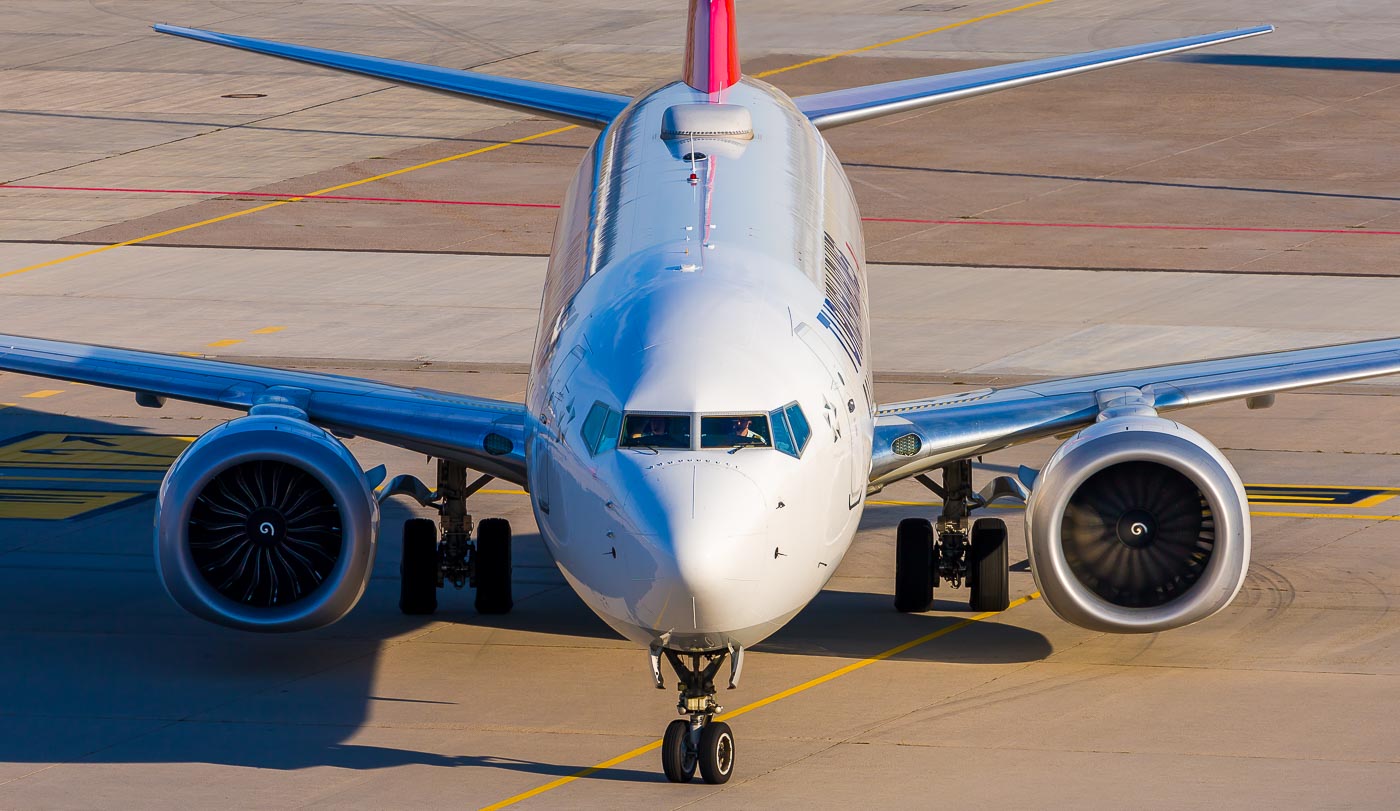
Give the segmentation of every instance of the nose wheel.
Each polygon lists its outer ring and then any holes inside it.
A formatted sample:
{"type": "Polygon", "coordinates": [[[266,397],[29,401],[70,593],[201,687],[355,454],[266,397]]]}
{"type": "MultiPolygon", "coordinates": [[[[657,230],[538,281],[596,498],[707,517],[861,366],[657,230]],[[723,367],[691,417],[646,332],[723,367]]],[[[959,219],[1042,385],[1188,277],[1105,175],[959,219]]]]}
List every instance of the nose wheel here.
{"type": "MultiPolygon", "coordinates": [[[[706,653],[682,653],[666,650],[665,654],[677,674],[679,691],[678,712],[689,716],[689,720],[677,718],[668,725],[662,740],[662,760],[663,770],[668,780],[677,783],[691,782],[697,770],[706,784],[724,784],[733,773],[736,757],[734,734],[729,724],[713,719],[723,709],[716,702],[714,680],[730,651],[725,650],[706,653]]],[[[730,686],[734,687],[737,677],[737,668],[731,672],[730,686]]]]}

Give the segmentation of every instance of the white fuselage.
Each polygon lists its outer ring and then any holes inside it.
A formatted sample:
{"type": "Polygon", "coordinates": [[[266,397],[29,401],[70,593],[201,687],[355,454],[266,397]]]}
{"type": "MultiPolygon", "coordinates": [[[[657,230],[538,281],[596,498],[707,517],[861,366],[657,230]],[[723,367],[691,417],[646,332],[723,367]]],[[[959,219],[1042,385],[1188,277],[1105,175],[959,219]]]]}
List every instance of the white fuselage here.
{"type": "Polygon", "coordinates": [[[527,401],[529,491],[541,534],[567,580],[594,611],[635,642],[694,652],[753,645],[779,628],[816,595],[843,559],[860,521],[870,466],[873,414],[863,242],[855,203],[843,171],[821,135],[782,93],[747,78],[716,99],[676,81],[642,96],[604,130],[583,161],[559,217],[545,288],[527,401]],[[702,448],[701,421],[706,415],[771,414],[796,403],[811,432],[799,455],[772,447],[702,448]],[[748,109],[753,139],[662,138],[663,117],[670,106],[716,102],[748,109]],[[688,447],[630,447],[622,415],[665,415],[693,427],[688,447]]]}

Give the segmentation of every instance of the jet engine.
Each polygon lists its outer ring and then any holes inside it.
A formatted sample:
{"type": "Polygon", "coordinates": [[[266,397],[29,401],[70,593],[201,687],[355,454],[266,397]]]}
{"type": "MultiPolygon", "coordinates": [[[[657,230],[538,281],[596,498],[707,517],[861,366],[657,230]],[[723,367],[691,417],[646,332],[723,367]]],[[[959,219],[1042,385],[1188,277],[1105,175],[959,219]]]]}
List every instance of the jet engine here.
{"type": "Polygon", "coordinates": [[[1032,573],[1045,601],[1062,619],[1092,630],[1122,633],[1148,633],[1180,627],[1211,616],[1226,607],[1241,588],[1249,559],[1250,528],[1246,494],[1238,475],[1220,452],[1196,431],[1149,413],[1111,417],[1077,434],[1058,449],[1036,481],[1027,506],[1026,532],[1032,573]]]}
{"type": "Polygon", "coordinates": [[[254,414],[225,423],[196,440],[171,466],[160,488],[155,525],[155,549],[158,572],[170,596],[190,613],[218,624],[250,631],[289,631],[315,629],[339,620],[356,604],[366,587],[374,557],[378,524],[378,504],[362,470],[343,444],[323,430],[299,418],[278,414],[254,414]]]}

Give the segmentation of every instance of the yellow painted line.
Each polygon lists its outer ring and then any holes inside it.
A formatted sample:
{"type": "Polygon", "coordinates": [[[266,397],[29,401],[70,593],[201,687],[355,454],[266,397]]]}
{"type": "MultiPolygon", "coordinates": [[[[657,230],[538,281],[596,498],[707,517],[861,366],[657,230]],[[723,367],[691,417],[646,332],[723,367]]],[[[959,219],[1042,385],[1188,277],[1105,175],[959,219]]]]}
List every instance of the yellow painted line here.
{"type": "Polygon", "coordinates": [[[269,326],[253,330],[251,334],[258,335],[271,334],[282,331],[287,327],[284,326],[269,326]]]}
{"type": "Polygon", "coordinates": [[[0,488],[0,519],[27,520],[66,520],[97,510],[115,506],[135,499],[147,497],[145,493],[42,490],[0,488]]]}
{"type": "MultiPolygon", "coordinates": [[[[991,611],[978,614],[958,621],[930,633],[751,703],[732,711],[716,716],[716,720],[728,720],[788,698],[890,658],[1004,612],[991,611]]],[[[485,807],[480,811],[496,811],[550,791],[660,748],[662,742],[660,739],[546,784],[485,807]]],[[[1010,602],[1006,612],[1041,596],[1036,592],[1010,602]]]]}
{"type": "Polygon", "coordinates": [[[0,409],[11,407],[14,407],[18,404],[12,403],[0,403],[0,409]]]}
{"type": "Polygon", "coordinates": [[[176,354],[188,357],[203,357],[202,353],[193,352],[189,352],[183,351],[176,354]]]}
{"type": "Polygon", "coordinates": [[[1341,514],[1337,513],[1303,513],[1281,512],[1251,511],[1251,515],[1256,516],[1301,518],[1314,519],[1338,519],[1384,521],[1400,521],[1400,516],[1394,515],[1341,514]]]}
{"type": "Polygon", "coordinates": [[[1271,483],[1249,483],[1246,487],[1289,489],[1309,489],[1326,488],[1342,490],[1382,490],[1400,494],[1400,488],[1364,485],[1312,485],[1292,483],[1287,484],[1271,483]]]}
{"type": "Polygon", "coordinates": [[[913,34],[862,47],[844,51],[812,59],[799,63],[758,73],[754,77],[762,78],[809,66],[826,62],[845,56],[861,53],[914,40],[927,36],[1028,9],[1049,4],[1056,0],[1037,0],[1030,3],[964,20],[913,34]]]}
{"type": "Polygon", "coordinates": [[[494,494],[523,495],[528,495],[528,493],[521,489],[482,489],[477,493],[494,494]]]}
{"type": "Polygon", "coordinates": [[[340,190],[357,186],[500,149],[511,145],[524,143],[575,129],[579,125],[569,125],[485,147],[322,189],[300,196],[293,197],[135,238],[23,267],[0,274],[0,278],[10,277],[126,246],[133,245],[259,212],[340,190]]]}
{"type": "Polygon", "coordinates": [[[0,469],[21,468],[114,471],[165,471],[196,437],[188,436],[73,432],[53,432],[24,437],[0,446],[0,469]]]}
{"type": "Polygon", "coordinates": [[[61,394],[63,390],[41,390],[22,395],[25,398],[45,398],[60,394],[61,394]]]}
{"type": "MultiPolygon", "coordinates": [[[[1329,513],[1303,513],[1250,510],[1252,516],[1322,519],[1376,520],[1385,521],[1400,520],[1400,516],[1329,513]]],[[[867,505],[892,506],[907,506],[934,507],[941,506],[941,502],[897,501],[890,500],[868,500],[867,505]]],[[[1024,510],[1024,505],[1016,504],[994,504],[980,509],[993,509],[1024,510]]]]}
{"type": "Polygon", "coordinates": [[[223,339],[205,345],[210,348],[219,348],[233,345],[244,342],[242,339],[223,339]]]}

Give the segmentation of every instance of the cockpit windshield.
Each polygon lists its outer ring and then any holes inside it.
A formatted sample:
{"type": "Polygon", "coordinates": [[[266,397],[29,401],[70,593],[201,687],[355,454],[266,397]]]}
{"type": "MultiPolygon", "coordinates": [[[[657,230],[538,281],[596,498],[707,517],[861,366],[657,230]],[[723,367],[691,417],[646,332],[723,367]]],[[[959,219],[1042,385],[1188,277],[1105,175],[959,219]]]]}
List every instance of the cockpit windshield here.
{"type": "Polygon", "coordinates": [[[628,414],[625,418],[620,446],[625,447],[662,448],[691,448],[691,416],[684,415],[628,414]]]}
{"type": "Polygon", "coordinates": [[[751,446],[760,447],[769,447],[771,435],[767,416],[760,414],[744,415],[705,416],[701,417],[701,448],[727,448],[751,446]]]}

